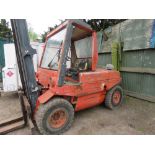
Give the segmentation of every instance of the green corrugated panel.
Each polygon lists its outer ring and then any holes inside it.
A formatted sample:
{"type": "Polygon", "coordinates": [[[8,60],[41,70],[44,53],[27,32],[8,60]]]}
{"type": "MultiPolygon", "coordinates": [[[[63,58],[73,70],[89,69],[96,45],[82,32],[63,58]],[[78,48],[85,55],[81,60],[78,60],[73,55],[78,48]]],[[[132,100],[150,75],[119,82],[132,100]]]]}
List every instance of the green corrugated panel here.
{"type": "Polygon", "coordinates": [[[0,39],[0,82],[2,79],[2,69],[5,65],[4,52],[4,47],[3,46],[7,41],[0,39]]]}
{"type": "Polygon", "coordinates": [[[135,51],[131,51],[125,52],[123,50],[122,55],[122,67],[134,67],[132,68],[137,67],[142,67],[143,65],[143,53],[145,52],[141,51],[137,51],[139,50],[135,51]]]}
{"type": "MultiPolygon", "coordinates": [[[[138,94],[138,95],[141,99],[141,94],[144,98],[147,97],[149,101],[150,97],[151,98],[155,98],[155,74],[151,73],[143,72],[145,73],[127,72],[123,71],[121,73],[123,81],[123,86],[125,90],[138,94]]],[[[154,62],[155,54],[155,50],[147,49],[149,50],[145,50],[129,51],[123,52],[122,59],[122,67],[129,68],[132,70],[138,68],[138,72],[140,69],[147,70],[145,71],[151,70],[151,71],[155,70],[155,60],[154,62]]],[[[150,100],[153,101],[152,99],[150,100]]],[[[154,101],[155,103],[155,100],[154,101]]]]}
{"type": "Polygon", "coordinates": [[[143,53],[143,67],[146,68],[154,68],[155,70],[155,50],[147,49],[148,50],[144,50],[143,53]]]}
{"type": "Polygon", "coordinates": [[[106,65],[107,64],[111,64],[112,62],[111,53],[100,53],[98,59],[98,66],[101,67],[105,67],[106,65]]]}
{"type": "Polygon", "coordinates": [[[128,91],[136,93],[140,95],[146,96],[155,97],[155,76],[150,74],[133,73],[123,72],[121,73],[122,77],[123,81],[122,80],[122,85],[124,89],[124,90],[128,90],[128,91]]]}

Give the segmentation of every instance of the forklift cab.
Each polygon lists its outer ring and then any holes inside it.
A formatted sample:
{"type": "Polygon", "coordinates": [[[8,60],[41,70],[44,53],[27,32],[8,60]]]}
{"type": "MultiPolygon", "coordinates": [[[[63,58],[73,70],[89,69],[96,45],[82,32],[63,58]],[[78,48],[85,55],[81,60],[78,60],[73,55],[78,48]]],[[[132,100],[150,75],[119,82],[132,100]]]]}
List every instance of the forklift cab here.
{"type": "Polygon", "coordinates": [[[97,47],[97,43],[96,32],[93,31],[90,26],[80,20],[68,20],[63,24],[53,31],[47,35],[45,48],[43,54],[40,65],[40,69],[41,68],[55,72],[57,72],[57,85],[62,87],[64,83],[68,81],[73,82],[79,82],[79,74],[82,72],[95,71],[97,63],[98,56],[97,47]]]}

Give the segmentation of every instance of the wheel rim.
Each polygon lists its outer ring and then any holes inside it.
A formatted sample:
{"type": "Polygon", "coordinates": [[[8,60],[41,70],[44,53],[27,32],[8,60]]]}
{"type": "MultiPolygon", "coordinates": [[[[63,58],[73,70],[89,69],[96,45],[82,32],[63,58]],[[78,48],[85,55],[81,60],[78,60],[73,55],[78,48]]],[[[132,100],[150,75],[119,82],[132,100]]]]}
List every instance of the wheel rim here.
{"type": "Polygon", "coordinates": [[[114,105],[118,105],[120,103],[121,97],[120,90],[119,92],[118,90],[114,92],[113,97],[113,103],[114,105]]]}
{"type": "Polygon", "coordinates": [[[51,126],[49,127],[56,128],[60,128],[65,125],[65,124],[67,121],[67,114],[65,110],[65,109],[60,108],[58,109],[57,109],[51,113],[49,117],[48,118],[48,124],[51,126]]]}

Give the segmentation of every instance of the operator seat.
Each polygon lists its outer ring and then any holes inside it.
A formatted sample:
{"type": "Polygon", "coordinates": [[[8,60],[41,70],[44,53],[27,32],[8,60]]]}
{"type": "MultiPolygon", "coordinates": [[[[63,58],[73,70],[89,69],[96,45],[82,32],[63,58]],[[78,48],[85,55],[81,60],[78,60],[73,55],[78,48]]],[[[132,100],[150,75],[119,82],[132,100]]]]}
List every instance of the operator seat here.
{"type": "Polygon", "coordinates": [[[75,63],[74,68],[76,68],[80,71],[87,71],[91,70],[92,63],[92,59],[90,58],[79,58],[81,59],[76,59],[75,63]]]}

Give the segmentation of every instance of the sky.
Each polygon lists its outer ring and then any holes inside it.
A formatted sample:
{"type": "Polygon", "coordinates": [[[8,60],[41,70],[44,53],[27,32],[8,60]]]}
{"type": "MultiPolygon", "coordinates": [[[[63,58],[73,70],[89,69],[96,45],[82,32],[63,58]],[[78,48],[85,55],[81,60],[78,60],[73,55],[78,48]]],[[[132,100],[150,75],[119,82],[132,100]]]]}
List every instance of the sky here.
{"type": "Polygon", "coordinates": [[[35,32],[40,35],[40,34],[45,33],[43,32],[48,30],[48,27],[55,26],[56,24],[60,24],[60,22],[61,24],[60,19],[52,19],[46,18],[48,19],[44,18],[41,18],[43,19],[39,18],[37,19],[36,17],[35,19],[33,18],[34,19],[28,18],[27,20],[26,18],[28,25],[32,27],[34,31],[35,32]]]}
{"type": "MultiPolygon", "coordinates": [[[[33,18],[33,19],[31,18],[27,18],[26,20],[29,28],[30,26],[36,34],[37,33],[40,37],[45,31],[48,31],[48,28],[57,25],[55,24],[59,25],[61,23],[61,19],[51,19],[41,18],[43,19],[39,18],[33,18]]],[[[6,19],[7,21],[8,23],[9,21],[9,26],[11,29],[11,26],[10,19],[6,19]]]]}

